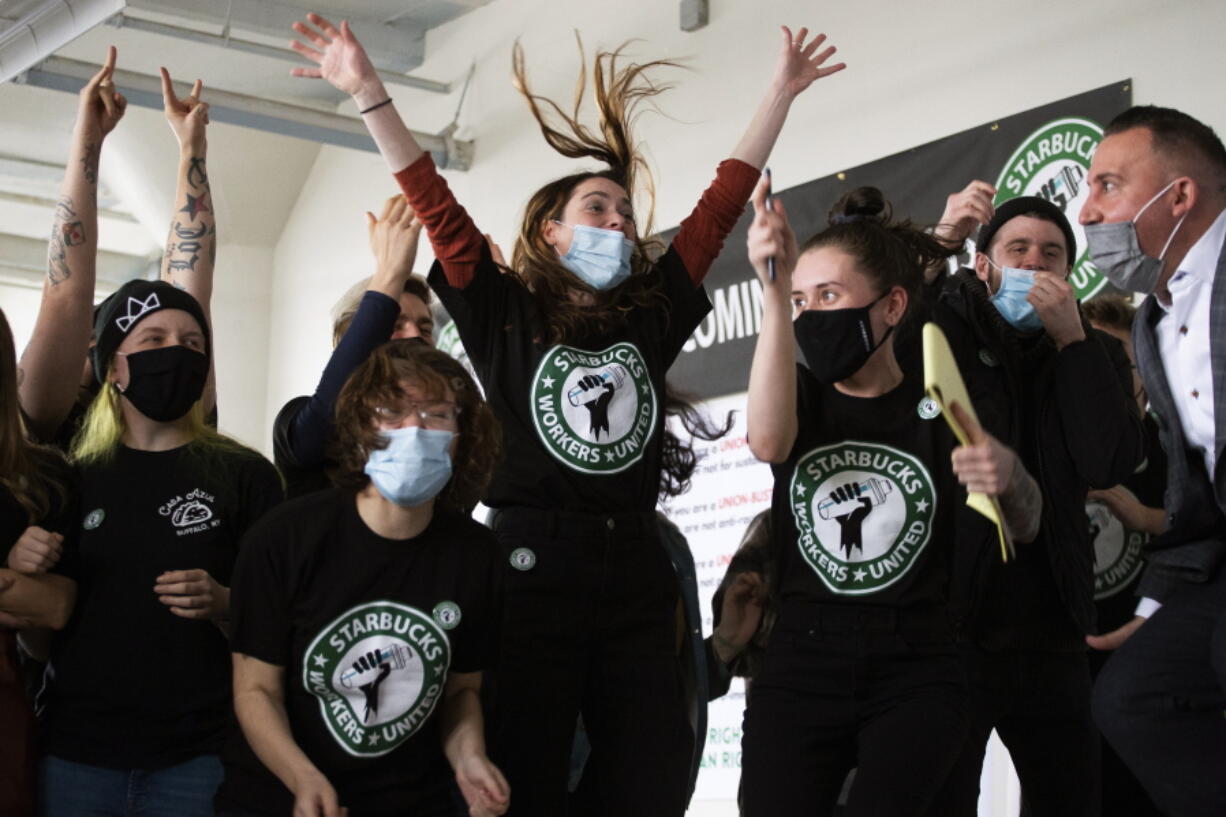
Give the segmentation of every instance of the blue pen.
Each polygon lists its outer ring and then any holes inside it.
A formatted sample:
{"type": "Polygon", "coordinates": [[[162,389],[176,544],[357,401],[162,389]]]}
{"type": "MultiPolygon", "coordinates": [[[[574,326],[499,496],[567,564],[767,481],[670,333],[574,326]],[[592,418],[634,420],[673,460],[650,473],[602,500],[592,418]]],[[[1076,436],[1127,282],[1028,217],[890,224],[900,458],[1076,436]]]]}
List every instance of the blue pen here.
{"type": "MultiPolygon", "coordinates": [[[[773,201],[771,181],[772,177],[768,166],[764,171],[767,180],[766,201],[766,206],[768,210],[773,212],[773,201]]],[[[776,272],[775,259],[773,256],[768,259],[768,269],[770,282],[774,282],[776,278],[776,272]]]]}

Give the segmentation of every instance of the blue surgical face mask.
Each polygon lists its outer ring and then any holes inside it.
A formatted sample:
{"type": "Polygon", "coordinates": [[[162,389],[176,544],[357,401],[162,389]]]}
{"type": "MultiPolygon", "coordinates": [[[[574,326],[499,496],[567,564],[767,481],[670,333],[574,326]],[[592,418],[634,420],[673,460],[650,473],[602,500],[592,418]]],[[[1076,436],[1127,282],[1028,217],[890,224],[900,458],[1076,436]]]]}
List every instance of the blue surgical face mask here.
{"type": "Polygon", "coordinates": [[[445,430],[435,430],[412,426],[380,431],[389,443],[384,449],[376,449],[370,453],[364,470],[381,495],[390,502],[403,507],[413,507],[432,499],[444,488],[452,474],[450,446],[455,433],[445,430]]]}
{"type": "Polygon", "coordinates": [[[1000,267],[989,258],[987,262],[1002,272],[1000,285],[996,293],[989,296],[989,300],[1008,323],[1016,329],[1023,332],[1035,332],[1043,328],[1040,318],[1027,297],[1034,283],[1034,271],[1011,267],[1000,267]]]}
{"type": "Polygon", "coordinates": [[[631,274],[630,260],[636,245],[619,230],[610,230],[584,225],[567,225],[560,221],[554,220],[557,224],[570,227],[573,233],[569,249],[560,259],[563,265],[589,286],[597,290],[610,290],[621,284],[631,274]]]}

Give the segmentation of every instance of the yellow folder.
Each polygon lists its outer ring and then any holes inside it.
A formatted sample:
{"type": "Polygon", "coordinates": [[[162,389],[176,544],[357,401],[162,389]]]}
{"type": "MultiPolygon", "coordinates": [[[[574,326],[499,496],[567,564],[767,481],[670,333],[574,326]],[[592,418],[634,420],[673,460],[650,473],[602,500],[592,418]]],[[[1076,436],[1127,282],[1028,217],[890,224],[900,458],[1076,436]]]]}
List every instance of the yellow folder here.
{"type": "MultiPolygon", "coordinates": [[[[970,441],[968,430],[957,423],[948,405],[956,401],[973,421],[979,422],[948,342],[943,332],[934,322],[925,323],[922,331],[925,391],[939,406],[942,414],[960,443],[966,446],[970,441]]],[[[993,522],[996,527],[1000,544],[1002,561],[1007,562],[1014,552],[1012,543],[1003,523],[1003,514],[997,498],[980,493],[968,493],[967,504],[993,522]]]]}

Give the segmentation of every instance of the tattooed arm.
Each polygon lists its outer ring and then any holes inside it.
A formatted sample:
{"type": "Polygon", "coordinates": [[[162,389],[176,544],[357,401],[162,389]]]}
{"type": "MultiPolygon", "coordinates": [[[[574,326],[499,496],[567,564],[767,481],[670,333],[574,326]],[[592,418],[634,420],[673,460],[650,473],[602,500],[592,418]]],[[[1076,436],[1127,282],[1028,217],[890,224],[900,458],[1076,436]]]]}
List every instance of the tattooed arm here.
{"type": "Polygon", "coordinates": [[[100,152],[104,138],[113,129],[126,111],[126,100],[116,92],[111,80],[117,53],[112,46],[102,68],[81,90],[70,155],[55,211],[48,255],[48,266],[40,307],[31,339],[22,356],[19,377],[19,400],[37,436],[49,440],[70,412],[81,388],[94,376],[85,363],[91,334],[97,243],[97,187],[100,152]]]}
{"type": "MultiPolygon", "coordinates": [[[[216,248],[216,232],[213,205],[206,164],[207,145],[208,105],[200,101],[202,82],[197,80],[188,96],[181,99],[176,96],[168,73],[164,67],[161,71],[165,115],[180,145],[180,158],[172,216],[161,269],[161,279],[187,291],[196,298],[211,324],[211,299],[216,248]]],[[[202,398],[206,415],[210,413],[216,401],[214,368],[211,364],[208,381],[202,398]]]]}

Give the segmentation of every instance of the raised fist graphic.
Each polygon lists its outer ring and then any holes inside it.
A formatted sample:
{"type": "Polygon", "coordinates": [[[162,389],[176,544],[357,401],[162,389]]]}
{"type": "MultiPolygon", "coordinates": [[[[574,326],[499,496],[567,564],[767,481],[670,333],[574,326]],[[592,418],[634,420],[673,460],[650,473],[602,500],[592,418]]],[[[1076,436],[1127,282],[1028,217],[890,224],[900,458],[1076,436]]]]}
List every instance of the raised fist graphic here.
{"type": "Polygon", "coordinates": [[[864,494],[864,487],[858,483],[849,483],[835,488],[830,495],[830,499],[837,505],[856,502],[847,512],[833,516],[840,525],[841,540],[840,545],[846,557],[850,557],[853,548],[862,550],[862,522],[872,510],[873,506],[872,498],[864,494]]]}
{"type": "Polygon", "coordinates": [[[365,699],[364,722],[369,723],[372,716],[377,714],[379,695],[379,688],[391,671],[390,659],[392,654],[376,649],[360,657],[353,664],[353,671],[360,681],[365,679],[365,683],[359,683],[358,687],[364,695],[365,699]]]}
{"type": "Polygon", "coordinates": [[[578,402],[588,409],[591,423],[590,428],[593,440],[598,440],[602,430],[608,436],[609,430],[608,407],[617,388],[611,376],[586,375],[577,382],[575,390],[579,392],[578,402]]]}

